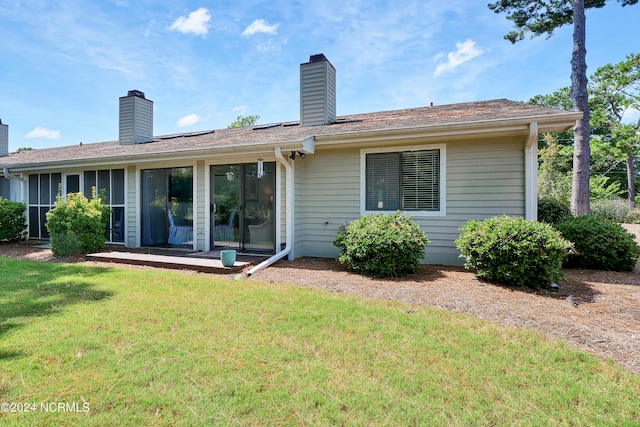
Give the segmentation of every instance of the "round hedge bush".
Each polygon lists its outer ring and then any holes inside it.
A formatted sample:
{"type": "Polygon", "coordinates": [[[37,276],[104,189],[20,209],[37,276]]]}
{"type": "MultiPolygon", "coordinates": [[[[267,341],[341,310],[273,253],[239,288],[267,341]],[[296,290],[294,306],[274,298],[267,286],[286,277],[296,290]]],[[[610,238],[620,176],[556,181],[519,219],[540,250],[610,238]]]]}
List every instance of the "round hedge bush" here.
{"type": "Polygon", "coordinates": [[[92,201],[88,199],[80,193],[70,193],[64,196],[58,196],[53,209],[49,210],[46,214],[47,221],[46,226],[50,234],[51,248],[54,256],[63,256],[74,255],[74,251],[81,253],[88,253],[98,251],[104,244],[106,240],[106,234],[110,213],[110,207],[104,204],[102,195],[98,197],[94,188],[92,201]]]}
{"type": "Polygon", "coordinates": [[[554,199],[544,198],[538,200],[538,220],[552,225],[557,223],[567,217],[571,216],[570,208],[562,202],[554,199]]]}
{"type": "Polygon", "coordinates": [[[362,217],[352,222],[338,233],[333,244],[341,250],[337,260],[351,271],[373,277],[400,277],[417,271],[420,260],[425,256],[425,247],[429,242],[428,238],[415,222],[400,212],[390,214],[376,214],[362,217]]]}
{"type": "Polygon", "coordinates": [[[558,223],[556,227],[566,239],[572,241],[575,247],[575,253],[570,255],[564,265],[569,268],[580,268],[616,271],[633,271],[640,255],[640,248],[635,241],[634,236],[629,233],[620,225],[611,220],[591,215],[580,216],[568,218],[558,223]]]}
{"type": "Polygon", "coordinates": [[[27,233],[27,223],[25,215],[26,204],[21,202],[14,202],[0,196],[0,242],[5,241],[18,241],[24,239],[27,233]]]}
{"type": "Polygon", "coordinates": [[[563,238],[560,233],[549,224],[514,217],[502,216],[479,221],[470,221],[460,229],[462,233],[455,242],[465,261],[465,267],[475,269],[479,279],[506,286],[548,287],[561,278],[559,271],[564,258],[571,248],[571,243],[563,238]]]}

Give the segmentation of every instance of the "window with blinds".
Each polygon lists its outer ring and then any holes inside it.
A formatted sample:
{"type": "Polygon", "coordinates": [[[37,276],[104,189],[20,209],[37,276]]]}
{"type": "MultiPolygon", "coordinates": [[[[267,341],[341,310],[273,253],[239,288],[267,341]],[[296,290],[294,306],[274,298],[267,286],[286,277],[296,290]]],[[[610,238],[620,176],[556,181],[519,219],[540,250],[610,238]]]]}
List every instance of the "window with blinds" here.
{"type": "Polygon", "coordinates": [[[366,155],[366,209],[374,211],[407,210],[434,211],[440,210],[440,150],[430,150],[400,152],[372,153],[366,155]]]}

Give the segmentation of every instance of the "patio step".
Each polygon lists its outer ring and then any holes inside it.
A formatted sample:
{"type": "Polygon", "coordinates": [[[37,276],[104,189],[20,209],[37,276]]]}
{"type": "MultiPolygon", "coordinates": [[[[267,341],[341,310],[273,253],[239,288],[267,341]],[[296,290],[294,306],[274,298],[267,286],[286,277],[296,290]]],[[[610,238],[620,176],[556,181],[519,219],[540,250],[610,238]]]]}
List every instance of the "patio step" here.
{"type": "Polygon", "coordinates": [[[175,256],[159,255],[127,252],[113,251],[111,252],[87,254],[85,258],[90,261],[110,262],[134,265],[141,265],[153,267],[175,269],[185,269],[208,273],[223,274],[234,273],[240,271],[252,262],[238,261],[231,267],[224,267],[219,259],[193,257],[175,256]]]}

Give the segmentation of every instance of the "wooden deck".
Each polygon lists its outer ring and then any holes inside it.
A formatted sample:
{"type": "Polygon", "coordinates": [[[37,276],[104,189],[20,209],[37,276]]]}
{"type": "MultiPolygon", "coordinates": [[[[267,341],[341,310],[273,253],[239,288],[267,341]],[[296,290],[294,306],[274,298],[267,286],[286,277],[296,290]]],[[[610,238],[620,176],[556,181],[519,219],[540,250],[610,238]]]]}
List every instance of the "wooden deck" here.
{"type": "Polygon", "coordinates": [[[260,256],[250,256],[238,254],[236,262],[233,267],[226,267],[222,265],[219,256],[215,257],[216,253],[198,253],[179,255],[167,255],[133,252],[114,251],[110,252],[87,254],[85,259],[93,261],[120,263],[134,265],[141,265],[162,268],[195,270],[200,272],[220,274],[226,274],[238,272],[250,265],[258,263],[267,258],[260,256]]]}

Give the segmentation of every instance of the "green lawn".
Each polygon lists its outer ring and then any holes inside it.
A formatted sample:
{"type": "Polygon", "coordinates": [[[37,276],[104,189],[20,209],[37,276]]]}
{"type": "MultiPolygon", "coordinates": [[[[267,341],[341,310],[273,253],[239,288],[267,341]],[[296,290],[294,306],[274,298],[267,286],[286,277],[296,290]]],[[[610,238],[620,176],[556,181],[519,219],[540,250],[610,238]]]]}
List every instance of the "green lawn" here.
{"type": "Polygon", "coordinates": [[[35,405],[36,412],[0,414],[0,425],[173,425],[462,425],[572,425],[640,425],[640,377],[529,331],[505,328],[462,315],[394,303],[365,300],[344,295],[279,284],[229,280],[212,276],[149,270],[32,262],[0,258],[0,401],[35,405]]]}

